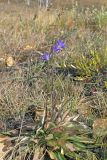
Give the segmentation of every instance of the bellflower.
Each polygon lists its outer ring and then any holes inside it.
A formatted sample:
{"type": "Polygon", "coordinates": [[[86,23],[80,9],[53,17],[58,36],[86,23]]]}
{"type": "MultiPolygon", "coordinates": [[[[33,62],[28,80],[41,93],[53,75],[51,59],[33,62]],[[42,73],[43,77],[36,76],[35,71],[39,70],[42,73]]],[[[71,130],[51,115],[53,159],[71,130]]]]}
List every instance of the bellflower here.
{"type": "Polygon", "coordinates": [[[56,53],[60,52],[60,49],[58,45],[54,45],[52,48],[53,52],[57,52],[56,53]]]}
{"type": "Polygon", "coordinates": [[[51,55],[50,54],[46,52],[47,53],[44,53],[41,57],[42,60],[45,61],[49,61],[51,57],[51,55]]]}
{"type": "Polygon", "coordinates": [[[56,52],[57,53],[61,51],[61,49],[65,48],[65,45],[63,41],[59,39],[60,40],[57,40],[56,46],[55,44],[52,48],[53,52],[56,52]]]}
{"type": "Polygon", "coordinates": [[[57,42],[57,47],[58,45],[61,49],[65,48],[65,45],[63,41],[59,39],[57,42]]]}

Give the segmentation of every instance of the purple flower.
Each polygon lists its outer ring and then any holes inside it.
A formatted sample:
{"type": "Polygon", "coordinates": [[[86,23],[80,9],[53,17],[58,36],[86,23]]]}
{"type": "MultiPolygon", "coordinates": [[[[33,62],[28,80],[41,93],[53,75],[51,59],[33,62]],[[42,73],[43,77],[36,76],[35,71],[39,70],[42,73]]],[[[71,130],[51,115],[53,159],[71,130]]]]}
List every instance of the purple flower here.
{"type": "Polygon", "coordinates": [[[49,61],[51,57],[51,55],[50,54],[46,52],[47,53],[44,53],[41,57],[42,60],[45,61],[49,61]]]}
{"type": "Polygon", "coordinates": [[[58,45],[54,45],[52,48],[53,52],[57,52],[56,53],[60,52],[61,49],[60,49],[58,45]]]}
{"type": "Polygon", "coordinates": [[[64,47],[65,49],[65,45],[63,41],[59,39],[57,42],[57,46],[58,46],[63,49],[64,47]]]}
{"type": "Polygon", "coordinates": [[[65,45],[63,41],[59,39],[60,40],[57,40],[56,46],[55,44],[52,48],[53,52],[56,52],[57,53],[61,51],[61,49],[65,48],[65,45]]]}

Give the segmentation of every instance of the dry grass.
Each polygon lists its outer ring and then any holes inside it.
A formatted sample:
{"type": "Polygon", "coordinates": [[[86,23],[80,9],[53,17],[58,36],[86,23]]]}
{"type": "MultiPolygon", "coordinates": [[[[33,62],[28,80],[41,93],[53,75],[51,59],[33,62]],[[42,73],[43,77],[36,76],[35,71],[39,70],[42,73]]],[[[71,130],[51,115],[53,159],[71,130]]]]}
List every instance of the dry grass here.
{"type": "MultiPolygon", "coordinates": [[[[15,73],[0,73],[2,78],[1,77],[1,82],[3,81],[7,81],[13,77],[23,77],[24,71],[18,66],[17,68],[16,66],[20,63],[31,61],[37,61],[40,56],[40,52],[41,53],[45,51],[50,51],[52,45],[58,37],[63,37],[63,34],[65,34],[67,38],[65,40],[68,45],[67,48],[67,55],[65,59],[69,58],[73,63],[73,57],[75,58],[80,50],[79,49],[80,46],[85,40],[86,37],[88,41],[87,46],[89,42],[91,44],[92,39],[91,36],[93,32],[90,26],[88,26],[88,18],[87,16],[91,17],[93,16],[90,12],[86,11],[86,17],[82,13],[81,15],[76,13],[76,7],[71,10],[67,10],[59,9],[58,10],[52,9],[48,10],[50,11],[44,10],[45,9],[39,11],[36,7],[28,7],[23,4],[24,5],[20,4],[18,5],[14,3],[10,4],[12,5],[8,5],[5,3],[0,3],[0,36],[1,34],[0,43],[0,56],[1,60],[0,64],[5,63],[3,67],[5,68],[7,57],[13,57],[13,58],[15,62],[13,63],[16,69],[15,73]],[[77,31],[73,33],[73,29],[77,31]],[[71,36],[69,35],[69,31],[71,32],[71,36]]],[[[95,32],[95,37],[100,35],[102,32],[102,30],[100,34],[95,32]]],[[[64,53],[62,51],[62,57],[64,53]]],[[[97,40],[95,42],[97,45],[97,40]]],[[[102,42],[103,44],[103,39],[102,42]]]]}
{"type": "MultiPolygon", "coordinates": [[[[79,10],[78,6],[73,5],[72,9],[64,10],[61,6],[65,5],[65,1],[57,1],[57,7],[60,3],[60,7],[56,9],[51,8],[48,10],[43,9],[39,10],[34,6],[29,7],[24,5],[24,3],[20,4],[11,3],[9,6],[5,3],[0,3],[0,73],[0,121],[7,122],[9,118],[13,118],[17,121],[22,120],[28,108],[33,105],[35,108],[35,121],[40,123],[36,124],[39,129],[41,122],[45,116],[44,113],[45,108],[48,109],[46,125],[47,129],[50,124],[47,123],[54,122],[57,124],[72,122],[77,125],[78,123],[83,130],[87,125],[92,131],[92,125],[95,120],[101,118],[105,119],[107,116],[107,107],[106,94],[101,90],[89,97],[85,95],[85,77],[80,77],[72,78],[71,73],[64,76],[63,71],[72,67],[74,63],[84,50],[88,51],[92,50],[98,46],[104,52],[103,50],[106,45],[106,30],[107,24],[105,19],[103,20],[105,23],[98,24],[100,23],[94,19],[98,10],[91,10],[87,9],[83,12],[79,10]],[[45,52],[51,52],[51,47],[55,44],[56,40],[61,38],[65,42],[66,48],[60,52],[58,57],[57,55],[54,60],[50,61],[49,64],[41,62],[41,54],[45,52]],[[62,73],[58,74],[53,70],[59,68],[63,69],[62,73]],[[81,82],[78,78],[82,78],[81,82]]],[[[4,128],[0,128],[5,130],[9,127],[4,126],[4,128]]],[[[67,5],[72,2],[66,1],[67,5]]],[[[78,133],[73,130],[72,134],[78,133]]]]}

